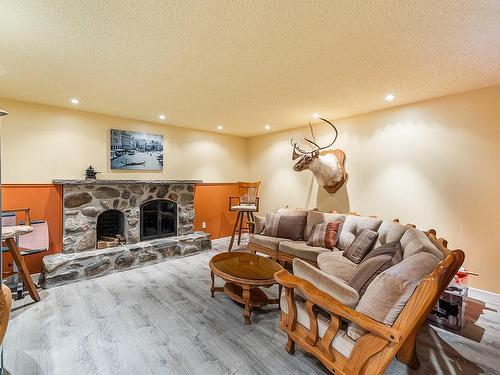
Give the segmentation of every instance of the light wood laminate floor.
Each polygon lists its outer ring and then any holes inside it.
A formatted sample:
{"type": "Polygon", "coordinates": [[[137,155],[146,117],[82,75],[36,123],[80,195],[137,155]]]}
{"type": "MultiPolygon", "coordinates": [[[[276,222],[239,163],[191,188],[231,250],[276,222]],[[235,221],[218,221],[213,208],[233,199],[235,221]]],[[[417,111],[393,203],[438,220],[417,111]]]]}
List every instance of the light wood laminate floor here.
{"type": "MultiPolygon", "coordinates": [[[[209,292],[210,282],[208,261],[216,252],[227,249],[227,240],[215,241],[215,250],[158,264],[42,291],[42,302],[30,303],[29,297],[16,302],[4,344],[4,360],[6,373],[12,375],[157,374],[322,374],[326,371],[319,362],[298,347],[295,356],[288,355],[284,350],[285,336],[278,328],[279,313],[275,308],[253,313],[251,326],[242,325],[242,309],[222,294],[218,294],[212,299],[209,292]]],[[[500,374],[500,296],[472,291],[468,314],[471,320],[460,335],[427,325],[423,327],[418,340],[418,351],[423,364],[418,371],[411,370],[394,360],[385,374],[500,374]]],[[[276,295],[278,290],[274,286],[269,293],[276,295]]]]}

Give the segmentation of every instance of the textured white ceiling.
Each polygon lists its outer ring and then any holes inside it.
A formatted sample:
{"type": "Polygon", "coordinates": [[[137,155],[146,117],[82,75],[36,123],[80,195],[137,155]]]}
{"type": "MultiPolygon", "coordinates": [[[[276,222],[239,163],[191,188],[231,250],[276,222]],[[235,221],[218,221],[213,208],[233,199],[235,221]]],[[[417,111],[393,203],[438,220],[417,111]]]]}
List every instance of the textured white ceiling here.
{"type": "Polygon", "coordinates": [[[157,122],[159,113],[167,114],[167,124],[216,131],[217,125],[222,124],[226,133],[249,136],[265,133],[264,124],[271,124],[271,131],[305,125],[314,111],[332,119],[500,83],[500,0],[458,1],[333,1],[273,0],[241,1],[187,0],[176,1],[98,0],[16,0],[0,0],[0,96],[58,106],[74,107],[68,101],[72,96],[82,99],[77,109],[157,122]],[[395,92],[396,100],[389,104],[382,99],[387,92],[395,92]]]}

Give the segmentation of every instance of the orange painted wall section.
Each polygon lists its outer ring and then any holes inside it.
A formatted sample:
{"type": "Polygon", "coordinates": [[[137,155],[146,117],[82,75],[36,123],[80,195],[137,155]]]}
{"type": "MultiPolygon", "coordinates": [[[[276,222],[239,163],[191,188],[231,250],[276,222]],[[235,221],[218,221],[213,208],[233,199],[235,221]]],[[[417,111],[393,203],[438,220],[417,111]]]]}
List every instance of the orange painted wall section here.
{"type": "Polygon", "coordinates": [[[229,236],[231,235],[236,218],[236,212],[229,212],[229,197],[234,196],[238,196],[239,191],[237,183],[222,183],[218,184],[201,184],[196,186],[195,195],[195,230],[204,231],[211,234],[212,239],[229,236]],[[206,222],[208,227],[202,229],[202,222],[206,222]]]}
{"type": "MultiPolygon", "coordinates": [[[[49,184],[23,184],[21,185],[2,185],[2,209],[27,208],[31,209],[30,214],[31,220],[47,220],[49,228],[49,250],[44,253],[31,255],[24,258],[31,273],[37,273],[41,271],[41,261],[44,255],[61,252],[62,248],[62,190],[61,186],[49,184]]],[[[3,255],[4,272],[12,270],[12,259],[8,253],[3,255]]],[[[17,219],[24,220],[24,214],[20,213],[17,219]]]]}
{"type": "MultiPolygon", "coordinates": [[[[49,251],[41,254],[36,254],[25,257],[27,263],[31,273],[37,273],[41,271],[41,262],[44,255],[61,252],[63,232],[62,223],[62,187],[58,185],[46,184],[10,184],[2,185],[2,209],[25,208],[31,208],[30,217],[34,220],[47,220],[49,228],[49,251]]],[[[238,196],[238,183],[215,183],[213,184],[201,184],[196,186],[195,195],[195,230],[201,230],[211,234],[213,239],[231,235],[236,216],[235,212],[229,212],[228,207],[229,196],[238,196]],[[202,229],[202,222],[207,222],[207,227],[202,229]]],[[[6,252],[3,256],[4,271],[12,271],[12,259],[6,252]]],[[[18,218],[24,220],[22,212],[18,218]]]]}

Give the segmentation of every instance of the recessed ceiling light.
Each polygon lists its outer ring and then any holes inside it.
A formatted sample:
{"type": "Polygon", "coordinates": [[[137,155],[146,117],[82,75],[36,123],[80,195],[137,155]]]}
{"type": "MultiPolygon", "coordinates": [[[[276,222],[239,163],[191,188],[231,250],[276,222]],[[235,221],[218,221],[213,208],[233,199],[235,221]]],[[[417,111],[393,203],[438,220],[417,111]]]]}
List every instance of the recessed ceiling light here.
{"type": "Polygon", "coordinates": [[[223,126],[222,125],[218,125],[217,128],[219,130],[223,130],[223,126]]]}
{"type": "Polygon", "coordinates": [[[268,130],[272,127],[270,125],[265,125],[265,130],[268,130]]]}
{"type": "Polygon", "coordinates": [[[71,98],[70,101],[71,103],[76,105],[79,104],[80,104],[80,100],[76,98],[71,98]]]}
{"type": "Polygon", "coordinates": [[[395,95],[391,93],[389,95],[388,93],[385,97],[385,100],[388,101],[393,101],[395,99],[395,95]]]}
{"type": "Polygon", "coordinates": [[[166,118],[166,116],[164,114],[160,114],[159,117],[160,120],[165,120],[166,118]]]}
{"type": "Polygon", "coordinates": [[[316,119],[320,117],[321,116],[317,113],[314,113],[313,116],[313,118],[317,118],[316,119]]]}

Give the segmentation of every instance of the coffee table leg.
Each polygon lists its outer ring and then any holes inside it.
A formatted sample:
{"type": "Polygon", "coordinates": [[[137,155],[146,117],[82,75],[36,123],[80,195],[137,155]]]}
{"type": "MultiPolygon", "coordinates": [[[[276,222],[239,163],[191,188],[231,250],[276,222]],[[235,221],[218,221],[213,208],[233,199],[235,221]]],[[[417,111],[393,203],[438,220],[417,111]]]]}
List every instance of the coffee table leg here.
{"type": "Polygon", "coordinates": [[[244,310],[243,314],[244,318],[244,323],[248,325],[252,324],[251,323],[250,318],[251,314],[250,301],[250,286],[248,285],[243,285],[243,292],[244,310]]]}
{"type": "Polygon", "coordinates": [[[214,273],[215,272],[211,271],[211,280],[212,282],[210,290],[211,292],[211,298],[214,298],[215,285],[214,284],[214,273]]]}

